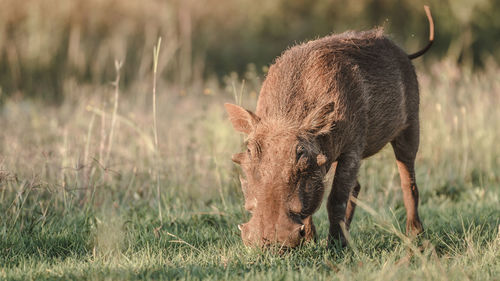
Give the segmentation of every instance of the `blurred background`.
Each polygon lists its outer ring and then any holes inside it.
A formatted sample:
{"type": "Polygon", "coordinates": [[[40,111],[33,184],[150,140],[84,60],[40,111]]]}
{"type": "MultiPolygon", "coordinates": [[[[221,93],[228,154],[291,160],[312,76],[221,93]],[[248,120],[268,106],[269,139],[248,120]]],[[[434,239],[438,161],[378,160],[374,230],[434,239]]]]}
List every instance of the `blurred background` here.
{"type": "Polygon", "coordinates": [[[211,91],[209,85],[226,87],[233,80],[245,79],[250,83],[254,77],[262,77],[274,58],[289,46],[332,33],[338,33],[350,29],[363,30],[382,25],[390,37],[410,54],[426,45],[428,37],[428,24],[423,8],[424,3],[430,5],[435,21],[436,41],[431,51],[422,58],[425,64],[443,60],[468,68],[480,69],[500,61],[500,0],[442,0],[438,1],[388,0],[366,0],[346,1],[324,0],[167,0],[163,1],[151,0],[135,1],[101,0],[72,1],[60,0],[0,0],[0,102],[9,97],[36,97],[48,102],[60,103],[75,85],[104,84],[114,80],[115,74],[114,60],[122,61],[121,87],[136,92],[146,91],[135,82],[151,81],[152,51],[159,35],[163,38],[158,71],[162,81],[169,84],[178,95],[211,91]]]}
{"type": "MultiPolygon", "coordinates": [[[[500,1],[487,0],[421,1],[399,0],[358,1],[252,0],[152,0],[134,1],[100,0],[73,1],[59,0],[0,0],[0,125],[0,185],[14,191],[4,200],[17,200],[16,193],[31,186],[45,186],[37,190],[55,202],[74,202],[78,207],[94,201],[96,189],[103,193],[102,200],[117,202],[146,199],[149,204],[182,199],[197,204],[225,204],[231,199],[240,207],[241,196],[236,167],[229,157],[242,148],[242,138],[231,128],[222,106],[224,102],[234,102],[253,110],[268,67],[281,52],[294,44],[350,29],[361,30],[383,25],[388,36],[409,53],[419,50],[428,43],[428,24],[423,5],[430,5],[435,23],[436,41],[430,51],[414,62],[420,82],[422,129],[419,172],[427,176],[424,189],[431,193],[456,194],[470,190],[480,178],[484,187],[499,181],[500,147],[496,145],[500,97],[499,61],[500,57],[500,1]],[[157,74],[153,71],[154,59],[153,52],[162,37],[158,53],[157,74]]],[[[381,198],[377,193],[385,188],[385,180],[397,183],[398,179],[377,164],[380,159],[391,163],[385,168],[395,170],[391,148],[365,165],[366,171],[361,181],[374,182],[373,198],[381,198]]],[[[385,193],[385,200],[394,200],[392,193],[385,193]]]]}

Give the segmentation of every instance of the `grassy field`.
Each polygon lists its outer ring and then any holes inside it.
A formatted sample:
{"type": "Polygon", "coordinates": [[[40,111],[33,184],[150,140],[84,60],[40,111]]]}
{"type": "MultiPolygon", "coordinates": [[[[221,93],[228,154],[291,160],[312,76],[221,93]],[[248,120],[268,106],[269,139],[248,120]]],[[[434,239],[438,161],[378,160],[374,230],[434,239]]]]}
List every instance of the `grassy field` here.
{"type": "Polygon", "coordinates": [[[147,81],[122,93],[112,85],[82,85],[69,81],[64,86],[65,101],[60,106],[49,106],[39,101],[13,97],[8,98],[0,110],[0,280],[108,280],[163,279],[196,280],[200,279],[259,280],[500,280],[500,133],[500,87],[499,66],[492,65],[480,72],[470,72],[445,61],[418,71],[421,88],[421,145],[417,160],[417,179],[421,193],[420,214],[426,231],[418,240],[410,241],[403,235],[405,214],[395,161],[390,146],[363,163],[360,174],[362,208],[358,208],[351,230],[352,242],[350,247],[329,249],[326,245],[328,221],[324,204],[314,217],[319,233],[317,241],[283,255],[246,248],[242,245],[236,225],[248,219],[249,215],[243,208],[243,199],[238,180],[238,169],[230,160],[230,155],[242,149],[242,137],[233,131],[223,110],[223,102],[240,98],[244,106],[254,110],[259,80],[228,78],[228,89],[209,84],[186,91],[160,83],[157,90],[157,138],[155,138],[152,85],[147,81]]]}

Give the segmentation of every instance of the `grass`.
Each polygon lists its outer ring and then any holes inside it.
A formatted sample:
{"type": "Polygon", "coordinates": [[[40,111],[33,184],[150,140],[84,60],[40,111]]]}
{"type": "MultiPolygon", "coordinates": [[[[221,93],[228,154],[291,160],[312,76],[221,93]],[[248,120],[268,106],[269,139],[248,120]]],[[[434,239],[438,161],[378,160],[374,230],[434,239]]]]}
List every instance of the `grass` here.
{"type": "MultiPolygon", "coordinates": [[[[156,114],[152,109],[151,84],[120,92],[119,104],[115,86],[82,85],[69,83],[65,85],[65,101],[57,107],[26,99],[7,99],[0,111],[0,255],[0,280],[101,280],[170,279],[288,280],[500,280],[500,147],[498,143],[500,84],[497,65],[476,74],[443,61],[419,76],[421,87],[421,146],[417,161],[417,179],[421,195],[420,214],[427,232],[412,242],[403,235],[405,214],[395,162],[390,147],[363,163],[360,174],[361,190],[360,199],[367,207],[358,209],[351,228],[352,246],[344,249],[326,247],[328,223],[324,204],[314,217],[319,233],[317,241],[283,255],[242,246],[236,225],[248,219],[237,178],[238,170],[230,161],[230,155],[241,149],[241,137],[233,132],[223,110],[223,102],[232,100],[233,93],[217,87],[194,89],[187,93],[160,83],[156,95],[156,114]]],[[[231,87],[243,93],[242,104],[251,109],[255,107],[254,89],[235,80],[231,87]]]]}

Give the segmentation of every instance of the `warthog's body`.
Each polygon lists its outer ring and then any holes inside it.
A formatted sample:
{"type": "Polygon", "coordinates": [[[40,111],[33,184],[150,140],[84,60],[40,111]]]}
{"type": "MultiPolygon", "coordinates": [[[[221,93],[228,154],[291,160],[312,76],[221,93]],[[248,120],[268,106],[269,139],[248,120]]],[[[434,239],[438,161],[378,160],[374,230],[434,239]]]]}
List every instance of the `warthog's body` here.
{"type": "Polygon", "coordinates": [[[252,219],[241,227],[244,244],[265,245],[275,243],[290,247],[298,245],[303,239],[311,239],[315,232],[311,217],[320,205],[324,190],[323,178],[333,163],[337,162],[335,177],[327,205],[330,224],[330,237],[345,242],[341,228],[344,224],[347,230],[353,215],[355,205],[350,196],[357,197],[360,187],[356,179],[361,159],[373,155],[390,142],[394,149],[401,177],[405,206],[407,210],[407,230],[413,234],[421,233],[422,229],[417,210],[418,194],[414,174],[414,161],[419,142],[419,92],[415,72],[408,55],[382,34],[382,29],[363,32],[348,32],[323,38],[296,46],[284,52],[271,67],[261,90],[255,114],[238,106],[226,104],[226,108],[236,130],[248,134],[248,152],[234,155],[233,161],[241,164],[246,177],[242,182],[246,202],[245,207],[252,212],[252,219]]]}
{"type": "Polygon", "coordinates": [[[419,96],[417,80],[414,69],[406,53],[384,36],[381,29],[363,32],[348,32],[338,35],[334,35],[293,47],[282,54],[270,68],[259,97],[256,113],[263,120],[280,119],[284,123],[300,126],[306,118],[320,108],[333,103],[332,120],[334,127],[324,136],[324,152],[329,160],[336,160],[341,153],[352,150],[354,145],[361,158],[373,155],[394,138],[414,120],[418,120],[419,96]]]}

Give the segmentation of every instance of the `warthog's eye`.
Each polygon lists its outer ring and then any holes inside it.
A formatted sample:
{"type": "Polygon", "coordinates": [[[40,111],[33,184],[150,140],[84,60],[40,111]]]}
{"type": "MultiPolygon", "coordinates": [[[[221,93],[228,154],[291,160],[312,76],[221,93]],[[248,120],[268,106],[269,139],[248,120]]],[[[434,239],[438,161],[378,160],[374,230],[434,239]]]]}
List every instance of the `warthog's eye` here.
{"type": "Polygon", "coordinates": [[[248,156],[252,156],[252,152],[250,148],[247,147],[246,154],[247,152],[248,156]]]}
{"type": "Polygon", "coordinates": [[[307,217],[302,214],[303,213],[290,212],[289,215],[291,219],[297,223],[302,224],[302,221],[307,217]]]}
{"type": "Polygon", "coordinates": [[[296,161],[300,161],[298,160],[300,159],[304,156],[306,151],[305,152],[305,148],[301,145],[299,145],[298,147],[297,145],[296,156],[296,161]]]}

